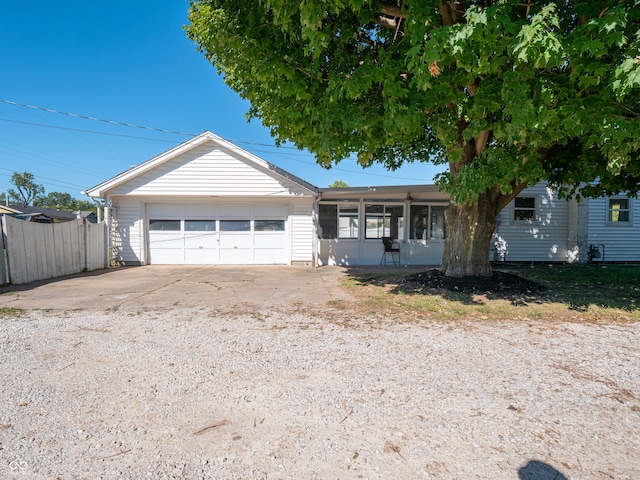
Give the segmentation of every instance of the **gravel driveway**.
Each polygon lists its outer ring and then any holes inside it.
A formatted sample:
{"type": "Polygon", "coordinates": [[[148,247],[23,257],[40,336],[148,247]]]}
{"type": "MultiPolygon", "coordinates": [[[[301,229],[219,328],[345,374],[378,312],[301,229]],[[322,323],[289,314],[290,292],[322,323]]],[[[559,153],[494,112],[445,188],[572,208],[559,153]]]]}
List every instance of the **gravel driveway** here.
{"type": "Polygon", "coordinates": [[[30,311],[24,317],[0,319],[0,478],[33,479],[391,479],[640,479],[640,326],[504,322],[500,324],[476,323],[408,323],[350,318],[349,309],[316,308],[262,311],[176,308],[162,311],[30,311]]]}

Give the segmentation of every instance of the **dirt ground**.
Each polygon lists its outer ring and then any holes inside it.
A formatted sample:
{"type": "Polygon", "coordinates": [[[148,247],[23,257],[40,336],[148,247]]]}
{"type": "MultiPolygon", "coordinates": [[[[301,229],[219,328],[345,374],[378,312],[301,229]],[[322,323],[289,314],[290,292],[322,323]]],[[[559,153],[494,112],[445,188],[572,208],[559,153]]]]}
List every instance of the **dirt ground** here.
{"type": "Polygon", "coordinates": [[[94,310],[29,310],[23,316],[0,318],[0,478],[17,479],[389,479],[640,479],[640,327],[636,325],[589,325],[536,322],[467,323],[353,318],[347,304],[259,308],[254,306],[140,309],[131,307],[94,310]]]}

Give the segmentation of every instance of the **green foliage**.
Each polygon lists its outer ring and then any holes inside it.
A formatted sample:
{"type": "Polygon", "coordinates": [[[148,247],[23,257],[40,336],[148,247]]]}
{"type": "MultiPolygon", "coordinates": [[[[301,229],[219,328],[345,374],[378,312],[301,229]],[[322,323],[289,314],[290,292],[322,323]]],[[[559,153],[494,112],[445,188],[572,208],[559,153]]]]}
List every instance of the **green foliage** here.
{"type": "Polygon", "coordinates": [[[380,161],[392,170],[407,161],[449,162],[449,169],[439,180],[457,202],[471,202],[486,190],[497,188],[504,194],[543,179],[568,186],[567,192],[600,178],[600,185],[582,190],[586,195],[621,190],[637,191],[639,183],[638,152],[640,148],[640,4],[637,0],[541,2],[527,4],[518,0],[456,2],[467,10],[449,22],[435,0],[403,0],[400,12],[390,12],[396,2],[349,0],[306,1],[284,0],[192,0],[186,34],[218,69],[227,84],[252,103],[248,117],[259,117],[279,143],[288,141],[313,152],[325,167],[357,153],[361,166],[380,161]],[[486,134],[487,144],[475,142],[486,134]]]}
{"type": "Polygon", "coordinates": [[[347,188],[348,186],[348,184],[342,180],[337,180],[328,186],[330,188],[347,188]]]}
{"type": "Polygon", "coordinates": [[[10,307],[0,307],[0,319],[7,319],[23,317],[26,313],[23,309],[10,307]]]}
{"type": "Polygon", "coordinates": [[[66,210],[75,210],[75,199],[71,197],[70,193],[54,192],[49,192],[46,196],[37,198],[34,205],[48,208],[66,210]]]}
{"type": "Polygon", "coordinates": [[[36,198],[33,205],[55,209],[73,211],[85,211],[90,210],[95,211],[96,206],[92,202],[85,200],[77,200],[68,193],[64,192],[50,192],[45,196],[36,198]]]}
{"type": "MultiPolygon", "coordinates": [[[[14,172],[11,181],[15,185],[17,190],[9,189],[9,203],[38,206],[47,208],[72,211],[96,211],[96,206],[92,202],[85,200],[77,200],[68,193],[64,192],[50,192],[45,197],[45,188],[40,184],[36,183],[34,175],[29,172],[20,173],[14,172]]],[[[5,204],[5,195],[0,193],[0,202],[5,204]]]]}
{"type": "Polygon", "coordinates": [[[35,182],[34,174],[27,172],[22,173],[14,172],[11,178],[11,181],[16,188],[8,190],[9,199],[11,203],[17,203],[28,206],[32,204],[36,198],[44,194],[45,190],[43,186],[35,182]]]}

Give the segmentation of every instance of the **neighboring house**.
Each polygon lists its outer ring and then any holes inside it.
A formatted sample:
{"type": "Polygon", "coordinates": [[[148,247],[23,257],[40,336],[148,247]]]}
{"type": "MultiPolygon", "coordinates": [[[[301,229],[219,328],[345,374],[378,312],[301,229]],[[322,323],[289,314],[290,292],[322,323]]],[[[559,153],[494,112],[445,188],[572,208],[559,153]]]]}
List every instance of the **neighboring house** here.
{"type": "Polygon", "coordinates": [[[78,217],[75,213],[63,210],[53,209],[34,206],[14,205],[0,205],[0,214],[7,214],[17,218],[40,223],[54,223],[74,220],[78,217]]]}
{"type": "Polygon", "coordinates": [[[573,199],[559,199],[556,193],[543,182],[522,191],[500,214],[495,232],[492,252],[494,261],[523,262],[614,262],[631,263],[640,262],[640,205],[636,200],[623,195],[605,198],[585,199],[579,202],[573,199]]]}
{"type": "Polygon", "coordinates": [[[98,218],[95,211],[91,210],[87,211],[75,211],[74,214],[79,217],[84,219],[91,223],[98,223],[98,218]]]}
{"type": "MultiPolygon", "coordinates": [[[[326,265],[379,265],[383,252],[382,237],[391,236],[399,240],[401,264],[438,265],[441,261],[446,235],[444,212],[450,198],[432,185],[340,188],[317,188],[208,131],[87,191],[91,197],[104,199],[106,219],[110,228],[110,247],[115,260],[122,264],[289,264],[326,265]]],[[[493,261],[536,262],[614,261],[640,262],[640,206],[625,196],[582,201],[559,199],[554,191],[542,183],[524,190],[500,213],[491,252],[493,261]]]]}

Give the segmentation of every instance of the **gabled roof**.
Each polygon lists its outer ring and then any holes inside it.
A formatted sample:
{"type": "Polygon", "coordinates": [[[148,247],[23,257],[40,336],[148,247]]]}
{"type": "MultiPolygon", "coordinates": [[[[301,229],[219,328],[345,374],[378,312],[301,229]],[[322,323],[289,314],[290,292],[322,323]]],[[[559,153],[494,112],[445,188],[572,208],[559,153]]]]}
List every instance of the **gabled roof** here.
{"type": "Polygon", "coordinates": [[[116,187],[121,185],[183,154],[208,142],[212,142],[221,149],[226,149],[241,158],[249,164],[266,169],[272,172],[274,177],[280,177],[296,184],[314,194],[317,192],[317,188],[309,183],[276,166],[222,138],[209,131],[205,131],[199,135],[155,157],[87,190],[89,196],[95,198],[103,198],[105,194],[116,187]]]}

